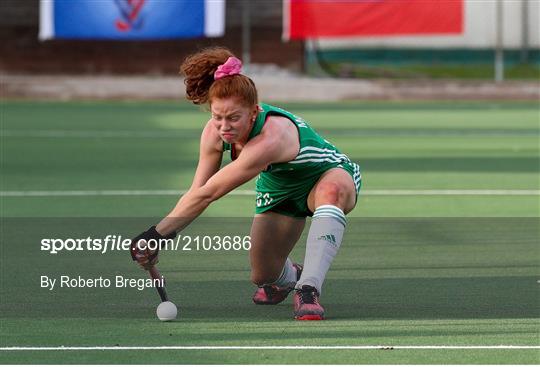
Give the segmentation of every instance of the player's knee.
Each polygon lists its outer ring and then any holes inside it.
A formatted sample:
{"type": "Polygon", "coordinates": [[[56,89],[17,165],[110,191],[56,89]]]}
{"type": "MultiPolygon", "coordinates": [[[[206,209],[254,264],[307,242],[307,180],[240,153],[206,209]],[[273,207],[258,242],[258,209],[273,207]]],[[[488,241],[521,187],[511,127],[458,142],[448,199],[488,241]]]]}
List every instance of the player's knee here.
{"type": "Polygon", "coordinates": [[[346,195],[346,191],[343,186],[338,183],[332,182],[324,182],[319,184],[316,191],[316,202],[323,204],[337,205],[341,205],[346,195]]]}

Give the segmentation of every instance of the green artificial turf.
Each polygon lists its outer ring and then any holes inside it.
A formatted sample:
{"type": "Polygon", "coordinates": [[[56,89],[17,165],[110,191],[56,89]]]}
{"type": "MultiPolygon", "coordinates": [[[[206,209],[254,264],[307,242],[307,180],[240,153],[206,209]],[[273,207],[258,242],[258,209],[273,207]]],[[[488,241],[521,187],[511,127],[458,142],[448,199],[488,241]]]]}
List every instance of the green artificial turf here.
{"type": "MultiPolygon", "coordinates": [[[[328,274],[321,300],[327,311],[327,321],[315,323],[293,322],[291,298],[277,306],[255,306],[250,300],[255,287],[251,284],[247,251],[166,250],[161,256],[160,269],[167,279],[167,292],[181,310],[177,322],[159,323],[154,314],[159,299],[154,289],[110,288],[57,288],[51,291],[40,288],[40,276],[124,277],[145,278],[145,273],[134,265],[126,251],[110,251],[104,254],[88,251],[66,251],[53,255],[39,249],[41,238],[98,237],[113,233],[129,238],[163,217],[179,198],[175,195],[49,196],[9,196],[12,192],[83,190],[187,190],[197,162],[198,137],[208,113],[186,104],[163,102],[3,102],[1,106],[1,225],[0,347],[15,346],[408,346],[539,345],[539,206],[538,195],[421,195],[420,190],[539,190],[539,111],[536,103],[449,102],[445,103],[367,103],[281,104],[302,116],[362,167],[365,195],[360,195],[357,208],[351,213],[343,244],[328,274]],[[369,195],[370,190],[419,190],[417,195],[369,195]]],[[[0,363],[128,363],[357,364],[540,364],[540,349],[495,350],[377,349],[373,350],[296,350],[0,351],[0,363]]],[[[236,194],[214,203],[183,235],[247,235],[253,213],[254,197],[236,194]]],[[[301,263],[305,249],[305,232],[291,256],[301,263]]],[[[241,188],[252,191],[252,181],[241,188]]]]}

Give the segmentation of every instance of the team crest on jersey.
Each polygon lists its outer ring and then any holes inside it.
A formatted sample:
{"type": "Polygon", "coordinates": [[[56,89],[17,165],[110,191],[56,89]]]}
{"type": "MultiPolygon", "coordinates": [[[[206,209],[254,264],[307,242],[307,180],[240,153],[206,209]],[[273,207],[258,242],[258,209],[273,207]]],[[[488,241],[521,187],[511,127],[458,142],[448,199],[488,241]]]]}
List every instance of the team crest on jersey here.
{"type": "Polygon", "coordinates": [[[143,24],[143,18],[141,15],[141,10],[145,4],[145,0],[114,0],[115,3],[120,12],[120,19],[115,20],[115,25],[118,30],[123,32],[127,32],[131,30],[137,30],[142,28],[143,24]]]}

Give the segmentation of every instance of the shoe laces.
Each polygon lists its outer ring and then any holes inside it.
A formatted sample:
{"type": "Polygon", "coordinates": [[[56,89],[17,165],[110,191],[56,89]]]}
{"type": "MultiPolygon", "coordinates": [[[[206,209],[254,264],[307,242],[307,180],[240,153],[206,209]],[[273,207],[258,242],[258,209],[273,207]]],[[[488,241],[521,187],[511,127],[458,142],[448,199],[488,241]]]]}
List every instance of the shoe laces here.
{"type": "Polygon", "coordinates": [[[318,296],[319,296],[318,292],[315,287],[305,285],[300,289],[298,291],[302,303],[305,304],[314,304],[318,303],[318,296]]]}

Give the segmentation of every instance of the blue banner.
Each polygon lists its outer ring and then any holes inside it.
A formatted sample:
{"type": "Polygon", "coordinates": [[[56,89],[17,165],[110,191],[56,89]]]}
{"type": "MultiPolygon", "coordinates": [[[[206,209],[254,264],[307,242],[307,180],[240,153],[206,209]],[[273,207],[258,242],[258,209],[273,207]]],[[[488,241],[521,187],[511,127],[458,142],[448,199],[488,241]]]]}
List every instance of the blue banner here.
{"type": "Polygon", "coordinates": [[[125,40],[192,38],[210,36],[222,36],[224,27],[224,0],[41,0],[40,23],[40,39],[102,39],[125,40]]]}

